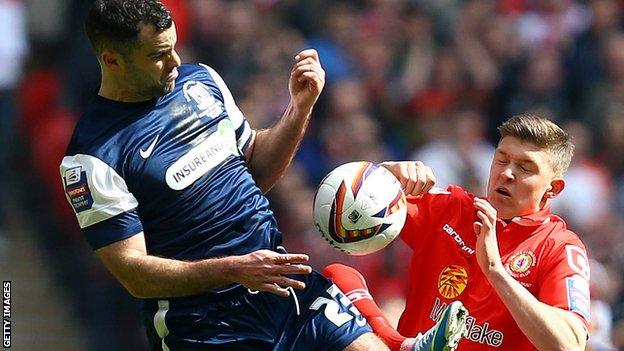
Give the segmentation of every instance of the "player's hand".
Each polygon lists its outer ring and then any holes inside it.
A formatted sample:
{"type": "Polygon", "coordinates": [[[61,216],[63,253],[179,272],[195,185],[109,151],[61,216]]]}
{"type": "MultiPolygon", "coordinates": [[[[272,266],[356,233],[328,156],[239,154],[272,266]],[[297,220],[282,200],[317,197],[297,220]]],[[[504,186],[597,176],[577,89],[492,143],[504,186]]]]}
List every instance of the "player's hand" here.
{"type": "Polygon", "coordinates": [[[325,84],[325,72],[321,66],[317,51],[313,49],[308,49],[302,51],[295,56],[295,62],[292,69],[289,81],[289,89],[292,101],[297,111],[306,114],[311,113],[312,109],[320,94],[325,84]]]}
{"type": "Polygon", "coordinates": [[[477,214],[478,220],[472,224],[477,237],[476,247],[475,249],[478,263],[486,277],[491,273],[496,272],[500,272],[504,270],[502,263],[498,246],[496,228],[497,212],[487,200],[475,197],[474,200],[474,205],[477,210],[477,214]]]}
{"type": "Polygon", "coordinates": [[[418,195],[427,193],[436,183],[435,177],[431,168],[420,161],[403,161],[399,162],[384,162],[379,164],[389,170],[400,182],[403,190],[406,195],[418,195]]]}
{"type": "Polygon", "coordinates": [[[308,274],[312,272],[311,266],[303,264],[309,262],[309,257],[304,254],[282,254],[267,250],[259,250],[248,254],[237,257],[236,267],[233,267],[234,275],[234,280],[251,290],[269,292],[277,295],[286,297],[290,295],[287,288],[304,289],[305,283],[287,277],[284,275],[301,274],[308,274]]]}

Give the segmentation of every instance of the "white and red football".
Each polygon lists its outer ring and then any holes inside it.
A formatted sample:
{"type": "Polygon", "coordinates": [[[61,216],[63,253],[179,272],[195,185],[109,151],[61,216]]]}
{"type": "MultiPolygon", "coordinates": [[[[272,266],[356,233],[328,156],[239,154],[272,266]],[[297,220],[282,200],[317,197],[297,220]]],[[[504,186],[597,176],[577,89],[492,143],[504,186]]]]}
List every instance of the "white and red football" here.
{"type": "Polygon", "coordinates": [[[405,197],[399,182],[392,173],[385,168],[366,161],[359,161],[341,165],[330,172],[321,182],[316,191],[313,210],[315,224],[325,239],[336,249],[352,255],[366,255],[377,251],[385,247],[397,237],[404,225],[407,211],[405,197]]]}

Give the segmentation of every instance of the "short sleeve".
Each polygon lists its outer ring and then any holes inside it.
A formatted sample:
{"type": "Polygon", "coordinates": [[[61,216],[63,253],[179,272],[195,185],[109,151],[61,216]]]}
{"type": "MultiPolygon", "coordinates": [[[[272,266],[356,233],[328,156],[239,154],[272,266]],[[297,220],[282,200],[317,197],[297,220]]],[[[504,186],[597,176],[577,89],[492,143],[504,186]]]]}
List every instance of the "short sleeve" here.
{"type": "Polygon", "coordinates": [[[447,208],[451,201],[451,192],[438,188],[434,188],[429,193],[419,196],[407,196],[407,217],[406,222],[400,234],[403,241],[413,249],[419,248],[429,235],[434,233],[431,229],[437,218],[447,208]]]}
{"type": "Polygon", "coordinates": [[[137,200],[129,191],[124,179],[112,168],[104,162],[96,157],[84,154],[63,157],[60,169],[61,177],[66,196],[75,213],[80,227],[85,234],[87,240],[94,250],[140,233],[143,229],[136,209],[138,204],[137,200]]]}
{"type": "Polygon", "coordinates": [[[237,105],[229,89],[224,81],[218,73],[212,68],[203,64],[199,64],[207,70],[214,81],[217,85],[223,96],[225,109],[234,126],[236,133],[237,144],[239,149],[244,155],[252,140],[254,132],[250,125],[237,105]]]}
{"type": "Polygon", "coordinates": [[[551,261],[546,264],[546,271],[540,278],[541,282],[537,297],[541,301],[549,305],[573,312],[581,318],[586,327],[589,327],[590,317],[590,271],[586,251],[583,245],[579,242],[566,243],[556,250],[551,261]]]}

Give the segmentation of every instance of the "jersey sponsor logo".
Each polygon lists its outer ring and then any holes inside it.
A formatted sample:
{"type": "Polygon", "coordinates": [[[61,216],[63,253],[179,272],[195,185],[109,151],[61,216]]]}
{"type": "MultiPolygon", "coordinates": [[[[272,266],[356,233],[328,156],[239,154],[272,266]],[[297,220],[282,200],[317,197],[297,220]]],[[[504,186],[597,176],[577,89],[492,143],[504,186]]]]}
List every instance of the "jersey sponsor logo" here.
{"type": "Polygon", "coordinates": [[[443,228],[442,228],[444,232],[445,232],[454,239],[455,242],[460,246],[462,251],[468,252],[470,254],[474,254],[475,250],[466,245],[466,244],[460,234],[452,227],[448,224],[444,224],[443,228]]]}
{"type": "Polygon", "coordinates": [[[573,245],[566,245],[566,254],[568,266],[576,273],[582,277],[589,281],[590,277],[590,272],[589,263],[586,255],[584,250],[577,246],[573,245]]]}
{"type": "Polygon", "coordinates": [[[468,275],[467,271],[464,267],[457,265],[449,265],[444,268],[439,275],[438,288],[439,293],[444,297],[448,299],[453,299],[460,295],[466,288],[468,281],[468,275]]]}
{"type": "Polygon", "coordinates": [[[157,135],[150,144],[146,150],[140,149],[140,155],[143,159],[147,159],[152,153],[159,138],[159,135],[157,135]]]}
{"type": "Polygon", "coordinates": [[[65,191],[76,213],[79,213],[92,208],[94,201],[89,186],[88,187],[86,172],[82,170],[82,166],[78,166],[66,170],[64,175],[65,191]]]}
{"type": "Polygon", "coordinates": [[[528,276],[531,272],[531,268],[537,264],[537,260],[535,255],[531,250],[526,250],[513,254],[507,262],[506,268],[509,274],[516,278],[520,278],[528,276]]]}
{"type": "Polygon", "coordinates": [[[183,87],[183,91],[186,101],[194,103],[196,107],[200,112],[199,117],[206,116],[210,118],[215,118],[222,114],[225,110],[223,103],[215,98],[211,93],[208,87],[201,82],[195,81],[187,81],[183,87]]]}
{"type": "Polygon", "coordinates": [[[565,278],[566,283],[567,295],[569,310],[573,312],[576,312],[583,316],[586,320],[590,321],[590,293],[588,281],[579,275],[573,275],[575,276],[565,278]]]}
{"type": "MultiPolygon", "coordinates": [[[[466,338],[474,342],[494,347],[499,347],[502,345],[504,338],[504,334],[500,331],[492,328],[488,321],[481,324],[477,324],[476,319],[472,316],[468,316],[466,320],[467,331],[466,338]]],[[[443,312],[447,306],[447,303],[443,303],[439,298],[435,298],[433,309],[430,314],[430,318],[435,322],[439,321],[443,312]]]]}
{"type": "Polygon", "coordinates": [[[180,190],[184,189],[192,184],[201,177],[210,171],[215,169],[231,156],[238,154],[234,128],[230,120],[224,119],[219,123],[216,131],[207,138],[193,148],[186,154],[173,163],[167,170],[165,176],[166,182],[169,187],[174,190],[180,190]]]}

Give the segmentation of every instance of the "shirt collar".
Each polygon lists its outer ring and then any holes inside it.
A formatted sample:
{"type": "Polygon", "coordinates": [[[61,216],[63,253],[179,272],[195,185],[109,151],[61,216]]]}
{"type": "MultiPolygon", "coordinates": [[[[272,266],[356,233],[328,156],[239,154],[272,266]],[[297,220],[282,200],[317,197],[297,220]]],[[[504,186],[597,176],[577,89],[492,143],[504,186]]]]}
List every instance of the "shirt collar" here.
{"type": "Polygon", "coordinates": [[[545,208],[537,212],[524,216],[519,216],[511,218],[511,222],[515,223],[522,226],[536,226],[548,223],[551,219],[551,211],[550,207],[545,207],[545,208]]]}

